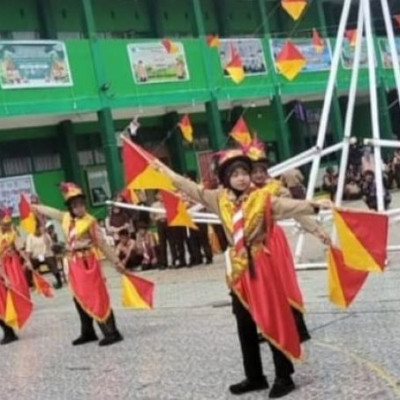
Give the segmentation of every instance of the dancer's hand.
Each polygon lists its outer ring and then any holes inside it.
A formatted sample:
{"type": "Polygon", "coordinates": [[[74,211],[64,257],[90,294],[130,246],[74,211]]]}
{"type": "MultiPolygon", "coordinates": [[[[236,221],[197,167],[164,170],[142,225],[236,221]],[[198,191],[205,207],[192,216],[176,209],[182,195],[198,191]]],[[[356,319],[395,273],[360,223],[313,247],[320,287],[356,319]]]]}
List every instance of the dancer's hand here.
{"type": "Polygon", "coordinates": [[[313,205],[318,208],[322,210],[330,210],[334,208],[334,204],[331,200],[325,199],[317,201],[313,201],[313,205]]]}
{"type": "Polygon", "coordinates": [[[324,245],[331,246],[332,242],[330,237],[328,234],[328,233],[321,229],[319,229],[316,233],[316,237],[320,238],[319,239],[324,245]]]}

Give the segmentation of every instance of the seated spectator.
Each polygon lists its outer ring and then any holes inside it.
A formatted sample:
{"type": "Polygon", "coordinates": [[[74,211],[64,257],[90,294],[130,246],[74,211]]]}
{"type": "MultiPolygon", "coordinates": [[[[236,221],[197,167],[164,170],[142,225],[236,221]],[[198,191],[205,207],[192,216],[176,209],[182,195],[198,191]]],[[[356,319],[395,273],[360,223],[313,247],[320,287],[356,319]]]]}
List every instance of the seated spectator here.
{"type": "MultiPolygon", "coordinates": [[[[51,249],[52,242],[50,237],[45,231],[44,227],[38,224],[34,234],[29,234],[27,238],[26,245],[26,252],[29,258],[34,269],[38,269],[42,265],[47,265],[49,269],[53,274],[56,279],[56,283],[53,285],[55,289],[60,289],[62,285],[61,275],[57,267],[57,262],[53,252],[51,249]]],[[[29,277],[30,284],[32,284],[32,276],[29,277]]]]}
{"type": "Polygon", "coordinates": [[[304,185],[304,177],[299,169],[292,169],[282,174],[281,179],[282,183],[290,192],[292,198],[297,199],[305,199],[306,195],[306,191],[304,185]]]}
{"type": "Polygon", "coordinates": [[[154,237],[148,230],[148,225],[142,222],[138,222],[138,230],[136,235],[135,248],[135,254],[142,257],[141,265],[143,269],[149,269],[157,265],[157,261],[155,243],[154,237]]]}
{"type": "Polygon", "coordinates": [[[46,232],[50,238],[51,240],[51,249],[53,252],[55,256],[64,254],[65,245],[64,244],[59,242],[57,233],[55,232],[55,228],[53,223],[49,220],[46,224],[46,232]]]}
{"type": "Polygon", "coordinates": [[[136,253],[136,245],[135,240],[131,238],[128,230],[123,230],[119,232],[119,242],[116,248],[117,255],[120,260],[124,265],[127,270],[132,270],[142,265],[143,258],[144,257],[136,253]]]}
{"type": "MultiPolygon", "coordinates": [[[[119,233],[123,230],[127,230],[131,235],[133,232],[133,227],[130,214],[126,210],[116,206],[112,206],[111,211],[110,217],[108,219],[107,229],[108,233],[112,236],[116,245],[118,244],[119,237],[119,233]]],[[[117,196],[115,199],[116,202],[123,202],[123,198],[121,196],[117,196]]]]}
{"type": "Polygon", "coordinates": [[[335,172],[333,167],[328,167],[323,177],[323,182],[322,186],[323,190],[328,192],[330,195],[331,200],[334,200],[337,188],[338,178],[337,174],[335,172]]]}
{"type": "MultiPolygon", "coordinates": [[[[364,181],[362,190],[365,201],[369,209],[378,210],[377,203],[377,191],[375,177],[373,171],[367,171],[364,175],[365,180],[364,181]]],[[[387,210],[391,202],[391,196],[388,190],[384,187],[384,206],[387,210]]]]}

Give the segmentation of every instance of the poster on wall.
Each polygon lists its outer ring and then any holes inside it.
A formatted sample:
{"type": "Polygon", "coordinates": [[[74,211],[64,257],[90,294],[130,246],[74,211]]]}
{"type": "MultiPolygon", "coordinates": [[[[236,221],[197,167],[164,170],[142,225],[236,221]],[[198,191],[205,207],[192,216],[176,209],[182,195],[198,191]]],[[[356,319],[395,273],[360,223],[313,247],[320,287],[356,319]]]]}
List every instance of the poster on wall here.
{"type": "Polygon", "coordinates": [[[253,76],[267,73],[267,68],[261,39],[251,38],[237,38],[233,39],[223,39],[220,41],[219,52],[222,68],[223,67],[225,76],[229,78],[229,73],[225,70],[225,66],[231,61],[231,48],[233,47],[239,54],[241,58],[246,76],[253,76]]]}
{"type": "Polygon", "coordinates": [[[29,196],[32,194],[36,193],[35,189],[32,175],[26,175],[22,176],[16,176],[8,178],[0,178],[0,206],[11,207],[13,210],[13,217],[19,217],[19,210],[18,206],[20,201],[20,194],[23,193],[27,194],[29,196]]]}
{"type": "MultiPolygon", "coordinates": [[[[390,50],[388,39],[382,37],[379,41],[380,53],[382,62],[385,69],[392,69],[393,67],[393,62],[390,50]]],[[[397,53],[398,54],[400,54],[400,38],[396,36],[395,41],[397,53]]]]}
{"type": "MultiPolygon", "coordinates": [[[[345,69],[352,69],[353,67],[355,55],[355,46],[352,46],[349,41],[345,39],[343,43],[341,58],[342,67],[345,69]]],[[[364,69],[368,68],[368,62],[367,47],[365,38],[362,39],[361,53],[360,64],[360,68],[364,69]]],[[[375,67],[376,65],[376,58],[375,60],[375,67]]]]}
{"type": "Polygon", "coordinates": [[[156,42],[152,42],[128,44],[128,52],[131,69],[135,83],[138,84],[163,83],[189,80],[189,73],[183,43],[173,41],[175,51],[169,53],[160,40],[156,42]]]}
{"type": "Polygon", "coordinates": [[[67,52],[64,43],[57,41],[0,41],[0,86],[4,89],[38,88],[57,87],[64,87],[73,85],[67,52]]]}
{"type": "MultiPolygon", "coordinates": [[[[302,71],[303,72],[313,72],[326,71],[330,70],[331,65],[332,61],[332,54],[330,44],[328,41],[324,40],[325,45],[322,51],[318,52],[311,38],[297,38],[295,39],[290,39],[293,43],[307,60],[307,62],[302,71]]],[[[274,60],[276,60],[279,54],[283,48],[287,40],[288,39],[271,39],[270,42],[271,49],[274,60]]],[[[275,66],[275,70],[279,72],[275,66]]]]}
{"type": "Polygon", "coordinates": [[[105,167],[100,167],[96,168],[91,168],[86,170],[87,181],[91,203],[93,206],[97,206],[104,205],[106,201],[111,198],[111,193],[108,181],[107,171],[105,167]]]}

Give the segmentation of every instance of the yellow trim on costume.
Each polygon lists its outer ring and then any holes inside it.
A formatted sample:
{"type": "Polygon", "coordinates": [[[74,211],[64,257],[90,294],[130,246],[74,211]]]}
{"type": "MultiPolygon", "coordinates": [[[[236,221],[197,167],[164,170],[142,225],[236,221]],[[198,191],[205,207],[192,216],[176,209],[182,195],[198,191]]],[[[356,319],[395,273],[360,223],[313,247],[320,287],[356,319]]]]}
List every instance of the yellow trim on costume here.
{"type": "MultiPolygon", "coordinates": [[[[75,219],[75,231],[76,239],[78,239],[89,231],[92,226],[96,221],[96,219],[87,213],[84,217],[75,219]]],[[[69,233],[69,231],[72,220],[70,213],[65,213],[62,222],[62,226],[65,236],[68,237],[69,233]]]]}
{"type": "Polygon", "coordinates": [[[17,238],[17,232],[13,229],[9,230],[11,231],[3,232],[0,229],[0,252],[2,252],[8,247],[13,246],[17,238]]]}

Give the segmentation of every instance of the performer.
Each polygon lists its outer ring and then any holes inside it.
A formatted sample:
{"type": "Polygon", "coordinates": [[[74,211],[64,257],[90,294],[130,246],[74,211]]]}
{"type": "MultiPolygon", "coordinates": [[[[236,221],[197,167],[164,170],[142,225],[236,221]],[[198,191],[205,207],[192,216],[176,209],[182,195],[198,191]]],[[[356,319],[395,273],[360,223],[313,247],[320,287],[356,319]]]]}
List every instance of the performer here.
{"type": "Polygon", "coordinates": [[[97,322],[104,336],[98,345],[102,346],[111,345],[124,339],[116,327],[114,315],[110,304],[110,300],[98,257],[97,247],[115,265],[118,272],[123,272],[124,268],[114,251],[110,248],[96,219],[87,213],[85,202],[85,197],[81,189],[73,183],[62,183],[61,187],[69,212],[63,212],[46,206],[38,205],[32,207],[35,211],[61,222],[63,231],[67,239],[67,248],[69,268],[69,281],[74,297],[74,302],[80,318],[81,326],[81,335],[71,344],[79,345],[98,340],[93,325],[93,319],[97,322]]]}
{"type": "MultiPolygon", "coordinates": [[[[25,269],[21,260],[24,259],[26,268],[33,269],[22,250],[22,245],[19,240],[18,234],[12,223],[12,210],[9,208],[2,208],[0,211],[0,296],[0,319],[4,317],[7,292],[7,287],[10,286],[27,299],[31,299],[28,282],[25,273],[25,269]]],[[[6,344],[19,340],[12,327],[7,325],[4,321],[0,321],[0,325],[4,332],[4,337],[0,343],[6,344]]]]}
{"type": "Polygon", "coordinates": [[[192,199],[203,204],[219,216],[223,224],[230,246],[231,269],[227,271],[227,282],[232,292],[233,302],[233,311],[236,316],[246,378],[243,382],[230,386],[231,393],[239,394],[268,388],[267,380],[263,373],[257,330],[257,326],[270,342],[276,373],[276,379],[269,395],[270,398],[279,398],[293,391],[295,386],[291,376],[294,372],[291,359],[301,359],[302,354],[300,344],[300,340],[281,279],[274,264],[274,255],[268,247],[270,227],[274,220],[313,214],[321,208],[331,208],[331,202],[303,201],[279,198],[270,195],[268,190],[252,188],[250,176],[252,166],[250,158],[245,155],[242,150],[230,150],[220,156],[218,174],[225,189],[207,190],[184,178],[174,172],[157,160],[153,162],[153,167],[169,176],[177,188],[187,193],[192,199]]]}
{"type": "MultiPolygon", "coordinates": [[[[270,240],[269,245],[276,257],[276,265],[281,276],[290,305],[294,316],[301,341],[303,342],[311,338],[306,326],[303,315],[304,311],[303,297],[298,282],[293,258],[289,244],[284,231],[278,224],[271,224],[270,240]]],[[[282,182],[271,177],[268,171],[268,162],[264,146],[262,142],[255,140],[249,148],[243,149],[252,161],[251,179],[254,185],[259,188],[265,188],[272,195],[279,197],[291,197],[289,190],[283,186],[282,182]]],[[[316,236],[325,244],[330,244],[330,237],[325,233],[315,220],[306,216],[299,216],[294,218],[301,226],[304,230],[316,236]]],[[[261,342],[266,339],[261,336],[261,342]]]]}

